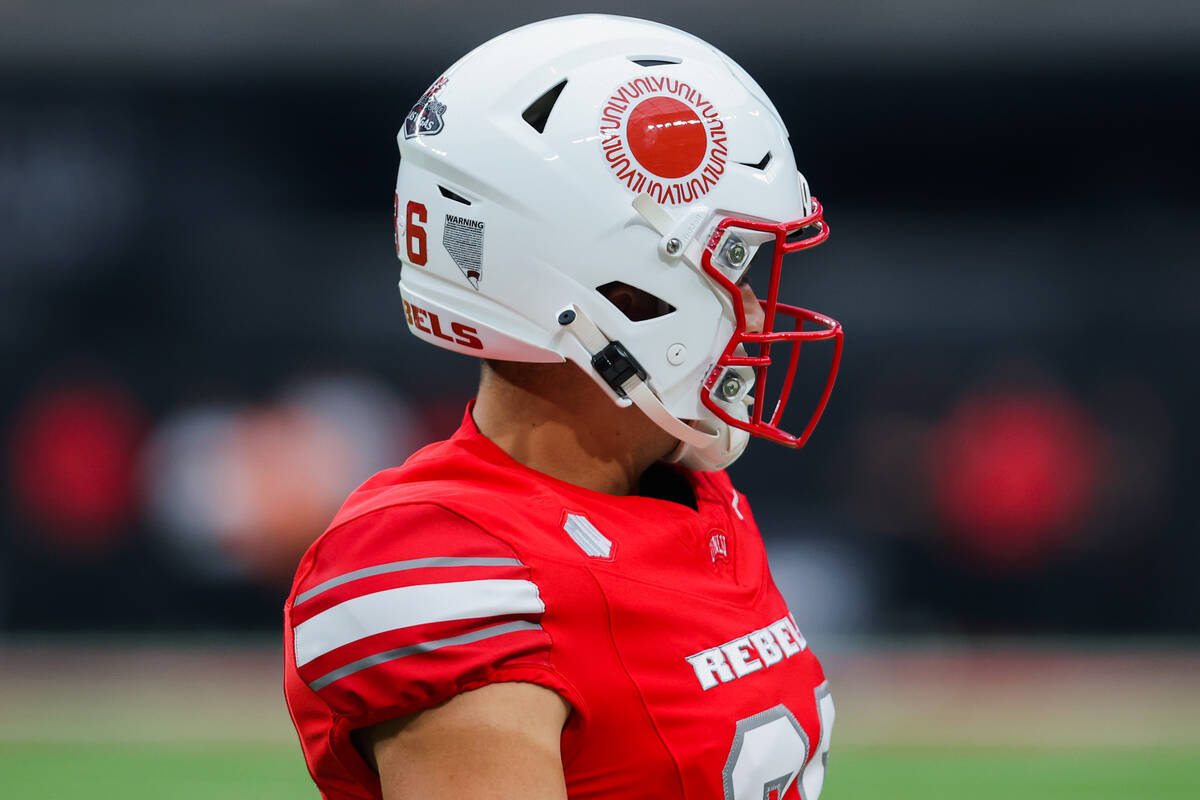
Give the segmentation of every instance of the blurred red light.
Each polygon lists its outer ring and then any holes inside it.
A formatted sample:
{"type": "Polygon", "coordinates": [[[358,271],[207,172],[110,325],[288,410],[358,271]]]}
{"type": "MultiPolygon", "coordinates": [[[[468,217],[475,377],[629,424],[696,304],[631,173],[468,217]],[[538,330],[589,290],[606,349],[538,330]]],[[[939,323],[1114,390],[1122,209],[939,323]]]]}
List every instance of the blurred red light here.
{"type": "Polygon", "coordinates": [[[72,549],[95,549],[123,534],[122,525],[133,516],[135,492],[134,472],[136,453],[143,429],[142,417],[135,403],[122,390],[102,383],[58,388],[34,394],[16,416],[9,461],[10,472],[17,501],[31,520],[62,545],[72,549]]]}
{"type": "Polygon", "coordinates": [[[1033,390],[966,399],[932,437],[931,465],[934,502],[946,527],[972,551],[997,567],[1028,566],[1051,556],[1079,528],[1089,510],[1097,480],[1100,444],[1085,414],[1068,399],[1055,393],[1033,390]]]}

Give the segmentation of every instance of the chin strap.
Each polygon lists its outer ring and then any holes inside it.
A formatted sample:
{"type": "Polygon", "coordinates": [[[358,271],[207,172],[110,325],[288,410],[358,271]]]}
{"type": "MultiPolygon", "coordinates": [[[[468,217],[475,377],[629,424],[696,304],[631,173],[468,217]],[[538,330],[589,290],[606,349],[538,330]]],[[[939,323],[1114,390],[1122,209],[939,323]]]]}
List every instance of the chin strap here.
{"type": "Polygon", "coordinates": [[[661,205],[654,200],[650,194],[642,192],[631,202],[634,208],[652,228],[662,236],[669,236],[677,225],[675,218],[661,205]]]}
{"type": "Polygon", "coordinates": [[[694,428],[675,417],[665,407],[646,382],[646,371],[619,341],[609,340],[576,304],[558,314],[559,323],[579,341],[590,355],[592,366],[618,396],[626,397],[663,430],[681,441],[699,448],[707,447],[717,440],[718,435],[694,428]]]}

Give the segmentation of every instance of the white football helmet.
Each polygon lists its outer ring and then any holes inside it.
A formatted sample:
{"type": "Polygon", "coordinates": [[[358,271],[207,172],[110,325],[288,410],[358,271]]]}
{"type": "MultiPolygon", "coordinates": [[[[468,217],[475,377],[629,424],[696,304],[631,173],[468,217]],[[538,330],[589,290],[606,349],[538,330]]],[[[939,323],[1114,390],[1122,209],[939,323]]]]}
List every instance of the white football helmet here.
{"type": "Polygon", "coordinates": [[[784,123],[757,83],[733,61],[700,39],[661,24],[606,15],[578,15],[539,22],[503,34],[467,54],[435,81],[410,112],[397,139],[401,156],[395,196],[397,253],[403,263],[400,285],[407,322],[414,335],[444,348],[485,358],[529,362],[574,361],[620,405],[634,404],[681,443],[671,458],[697,470],[722,469],[739,457],[752,433],[797,448],[808,439],[830,395],[841,352],[842,326],[826,316],[778,302],[782,255],[817,245],[828,236],[821,209],[796,168],[784,123]],[[796,436],[780,428],[802,341],[833,339],[835,355],[815,412],[796,436]],[[763,331],[748,331],[740,287],[759,248],[773,255],[754,275],[762,283],[763,331]],[[622,283],[658,298],[659,316],[634,321],[609,300],[603,290],[622,283]],[[772,345],[790,344],[786,373],[771,412],[763,395],[772,345]]]}

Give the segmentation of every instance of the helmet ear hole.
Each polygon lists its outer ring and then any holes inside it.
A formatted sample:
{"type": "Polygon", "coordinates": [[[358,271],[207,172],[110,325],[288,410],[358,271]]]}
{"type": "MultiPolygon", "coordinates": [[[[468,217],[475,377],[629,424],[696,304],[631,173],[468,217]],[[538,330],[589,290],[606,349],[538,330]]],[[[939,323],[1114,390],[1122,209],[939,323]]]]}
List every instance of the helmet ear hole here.
{"type": "Polygon", "coordinates": [[[598,292],[632,322],[639,322],[661,317],[676,311],[675,307],[660,298],[626,283],[614,281],[595,288],[598,292]]]}
{"type": "Polygon", "coordinates": [[[531,103],[522,114],[522,118],[536,131],[540,134],[544,133],[545,128],[551,113],[568,80],[563,79],[531,103]]]}

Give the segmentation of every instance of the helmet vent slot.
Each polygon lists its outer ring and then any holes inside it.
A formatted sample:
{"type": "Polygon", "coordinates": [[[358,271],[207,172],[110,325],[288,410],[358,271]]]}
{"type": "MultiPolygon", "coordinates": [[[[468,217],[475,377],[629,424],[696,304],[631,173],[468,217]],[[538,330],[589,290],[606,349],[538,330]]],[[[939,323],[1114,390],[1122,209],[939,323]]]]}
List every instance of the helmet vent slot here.
{"type": "Polygon", "coordinates": [[[760,171],[764,171],[769,164],[772,158],[772,154],[768,151],[758,163],[742,162],[735,162],[747,167],[760,171]]]}
{"type": "Polygon", "coordinates": [[[471,201],[443,186],[438,185],[438,189],[442,196],[450,200],[469,206],[471,205],[471,201]]]}
{"type": "Polygon", "coordinates": [[[554,107],[567,82],[568,81],[564,79],[535,100],[528,106],[522,114],[522,118],[535,130],[540,134],[544,132],[547,122],[554,107]]]}
{"type": "Polygon", "coordinates": [[[647,68],[660,66],[671,65],[682,63],[682,59],[668,56],[636,57],[630,56],[629,60],[638,65],[647,68]]]}
{"type": "Polygon", "coordinates": [[[623,282],[613,281],[597,287],[595,289],[632,322],[640,322],[665,316],[675,311],[675,307],[650,293],[623,282]]]}

